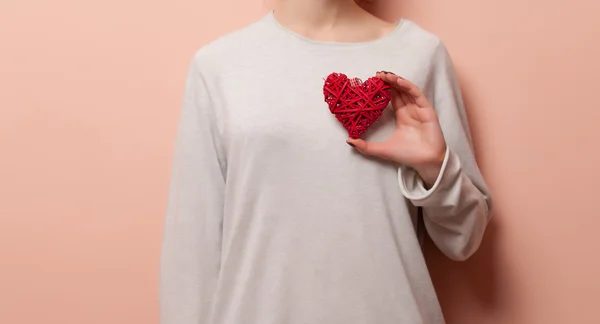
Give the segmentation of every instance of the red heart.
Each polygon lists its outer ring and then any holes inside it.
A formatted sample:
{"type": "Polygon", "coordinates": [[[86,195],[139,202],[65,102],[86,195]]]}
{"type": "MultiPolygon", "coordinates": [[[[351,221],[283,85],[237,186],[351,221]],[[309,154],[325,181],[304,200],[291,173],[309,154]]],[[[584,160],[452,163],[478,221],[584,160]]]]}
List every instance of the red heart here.
{"type": "Polygon", "coordinates": [[[364,82],[357,78],[349,79],[345,74],[339,73],[332,73],[326,78],[323,89],[325,101],[328,105],[330,110],[342,124],[347,131],[350,138],[358,138],[382,115],[383,111],[388,105],[391,95],[391,89],[389,85],[377,77],[371,77],[364,82]]]}

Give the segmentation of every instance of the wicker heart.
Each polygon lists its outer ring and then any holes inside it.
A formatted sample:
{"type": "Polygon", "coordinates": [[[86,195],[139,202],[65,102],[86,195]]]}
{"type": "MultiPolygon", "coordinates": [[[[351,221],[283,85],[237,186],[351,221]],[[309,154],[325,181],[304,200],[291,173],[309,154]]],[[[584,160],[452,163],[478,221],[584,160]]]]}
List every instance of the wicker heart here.
{"type": "Polygon", "coordinates": [[[391,89],[389,85],[377,77],[371,77],[364,82],[357,78],[348,78],[345,74],[339,73],[332,73],[326,79],[323,88],[325,100],[332,114],[334,114],[348,132],[349,137],[354,139],[358,138],[380,117],[390,101],[391,89]]]}

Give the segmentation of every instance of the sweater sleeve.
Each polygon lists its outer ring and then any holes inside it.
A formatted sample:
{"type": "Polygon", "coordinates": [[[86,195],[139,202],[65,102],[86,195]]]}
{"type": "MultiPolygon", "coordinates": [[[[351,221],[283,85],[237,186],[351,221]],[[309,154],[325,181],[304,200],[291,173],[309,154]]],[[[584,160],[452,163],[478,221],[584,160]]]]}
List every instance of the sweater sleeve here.
{"type": "Polygon", "coordinates": [[[414,169],[402,165],[399,169],[399,183],[403,195],[423,210],[424,223],[428,233],[436,245],[445,255],[454,260],[466,260],[478,249],[490,217],[491,199],[486,185],[474,157],[469,127],[458,82],[452,62],[443,43],[439,42],[428,67],[429,76],[425,87],[427,95],[437,113],[447,145],[446,156],[440,173],[434,185],[428,190],[424,187],[423,181],[414,169]]]}
{"type": "Polygon", "coordinates": [[[160,272],[160,311],[162,324],[196,324],[207,323],[216,287],[220,265],[223,206],[224,202],[225,164],[211,107],[210,98],[195,58],[188,71],[175,148],[164,231],[160,272]]]}

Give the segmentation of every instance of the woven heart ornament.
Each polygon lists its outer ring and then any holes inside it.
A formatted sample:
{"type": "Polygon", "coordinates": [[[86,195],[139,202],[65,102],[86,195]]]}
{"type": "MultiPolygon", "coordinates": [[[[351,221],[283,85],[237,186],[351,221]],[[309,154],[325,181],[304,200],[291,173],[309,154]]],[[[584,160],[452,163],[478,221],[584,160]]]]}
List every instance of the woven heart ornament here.
{"type": "Polygon", "coordinates": [[[348,78],[345,74],[339,73],[332,73],[326,79],[323,88],[325,100],[329,107],[329,109],[348,132],[349,137],[354,139],[358,138],[382,115],[383,111],[388,105],[391,95],[391,89],[389,85],[377,77],[371,77],[364,82],[357,78],[348,78]]]}

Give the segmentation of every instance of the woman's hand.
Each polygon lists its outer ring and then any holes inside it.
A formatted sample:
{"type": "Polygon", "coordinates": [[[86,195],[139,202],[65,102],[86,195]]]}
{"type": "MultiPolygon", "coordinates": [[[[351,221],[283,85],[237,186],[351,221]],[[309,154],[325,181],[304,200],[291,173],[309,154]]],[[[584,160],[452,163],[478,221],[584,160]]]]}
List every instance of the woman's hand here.
{"type": "Polygon", "coordinates": [[[349,139],[347,142],[363,154],[382,158],[406,165],[416,170],[424,181],[427,186],[431,187],[435,182],[441,169],[446,154],[446,143],[438,119],[437,115],[428,100],[418,87],[411,82],[392,73],[384,72],[377,72],[378,77],[391,85],[391,102],[395,112],[396,128],[391,137],[386,142],[369,142],[359,139],[349,139]]]}

